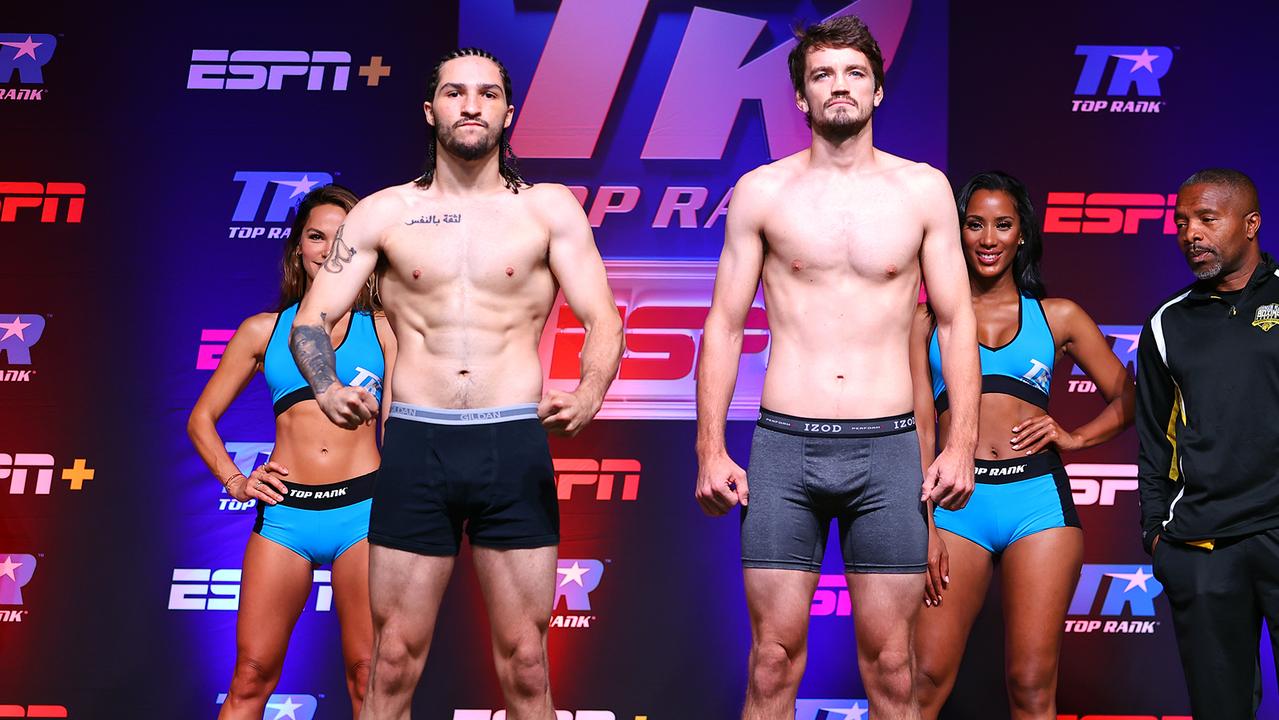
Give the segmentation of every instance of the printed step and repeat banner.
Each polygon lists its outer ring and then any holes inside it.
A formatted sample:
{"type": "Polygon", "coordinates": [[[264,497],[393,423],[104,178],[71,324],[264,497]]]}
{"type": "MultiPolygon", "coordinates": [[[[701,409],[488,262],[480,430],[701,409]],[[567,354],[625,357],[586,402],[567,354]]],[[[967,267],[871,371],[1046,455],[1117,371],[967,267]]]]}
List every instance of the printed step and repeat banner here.
{"type": "MultiPolygon", "coordinates": [[[[257,510],[226,495],[186,439],[186,418],[240,321],[273,305],[293,207],[308,190],[335,181],[362,195],[416,176],[425,154],[424,88],[437,58],[457,45],[486,47],[509,66],[518,110],[509,137],[527,178],[568,184],[587,210],[625,325],[626,353],[599,420],[576,439],[552,439],[564,530],[550,638],[553,689],[561,720],[720,720],[740,713],[749,645],[736,516],[707,519],[694,504],[694,370],[734,181],[747,170],[805,147],[809,137],[785,69],[793,22],[856,12],[872,26],[886,57],[885,99],[874,120],[878,147],[944,169],[956,187],[979,169],[1003,168],[1026,181],[1045,228],[1044,271],[1050,294],[1077,300],[1101,326],[1119,359],[1133,369],[1139,328],[1157,300],[1189,281],[1169,217],[1179,182],[1201,166],[1234,165],[1255,177],[1265,206],[1279,184],[1279,153],[1267,123],[1278,98],[1267,50],[1275,9],[1243,1],[1205,17],[1193,3],[1074,3],[1069,10],[1002,0],[715,1],[639,0],[466,0],[378,7],[343,4],[5,8],[0,26],[0,717],[214,718],[231,676],[243,549],[257,510]]],[[[1086,536],[1085,564],[1069,608],[1058,695],[1062,718],[1184,718],[1189,712],[1167,601],[1138,540],[1135,434],[1128,432],[1106,445],[1065,458],[1086,536]]],[[[502,707],[478,585],[465,550],[443,604],[439,630],[413,707],[417,718],[502,720],[502,707]]],[[[836,552],[830,551],[812,604],[810,649],[795,720],[865,719],[869,709],[856,667],[852,603],[836,552]]],[[[319,566],[266,719],[350,717],[329,566],[319,566]]],[[[1003,633],[996,582],[944,718],[1006,718],[1003,633]]],[[[737,394],[730,410],[729,451],[744,465],[770,344],[762,294],[748,317],[737,394]]],[[[255,378],[218,425],[229,453],[246,473],[271,455],[274,431],[269,392],[255,378]]],[[[552,312],[539,350],[548,387],[574,388],[584,329],[561,302],[552,312]]],[[[1086,374],[1063,361],[1054,379],[1052,414],[1070,428],[1088,421],[1104,404],[1086,374]]],[[[1275,688],[1273,659],[1263,647],[1265,687],[1275,688]]],[[[1279,703],[1267,696],[1260,717],[1279,718],[1279,703]]]]}

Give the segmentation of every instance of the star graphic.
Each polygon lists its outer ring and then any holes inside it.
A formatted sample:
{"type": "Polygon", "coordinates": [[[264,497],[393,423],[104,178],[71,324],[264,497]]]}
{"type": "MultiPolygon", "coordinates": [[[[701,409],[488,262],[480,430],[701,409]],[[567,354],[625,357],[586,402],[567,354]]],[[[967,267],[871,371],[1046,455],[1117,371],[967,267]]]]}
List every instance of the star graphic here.
{"type": "Polygon", "coordinates": [[[1152,62],[1160,57],[1159,55],[1153,55],[1149,53],[1148,49],[1143,48],[1141,55],[1121,54],[1114,54],[1113,56],[1118,58],[1132,61],[1134,64],[1131,73],[1143,68],[1153,74],[1153,67],[1152,62]]]}
{"type": "Polygon", "coordinates": [[[818,712],[819,717],[829,718],[831,720],[862,720],[868,713],[868,709],[862,706],[861,701],[853,702],[852,707],[822,707],[818,712]]]}
{"type": "Polygon", "coordinates": [[[583,567],[575,560],[571,568],[558,568],[556,572],[564,576],[559,585],[561,587],[565,586],[570,582],[574,582],[580,587],[584,587],[583,578],[584,574],[588,572],[589,568],[583,567]]]}
{"type": "Polygon", "coordinates": [[[30,326],[32,323],[25,323],[20,320],[20,316],[15,316],[13,321],[8,323],[0,323],[0,328],[4,328],[6,331],[2,338],[0,336],[0,341],[7,339],[12,336],[17,336],[19,340],[25,341],[24,333],[24,329],[30,326]]]}
{"type": "Polygon", "coordinates": [[[299,181],[289,181],[275,180],[274,182],[278,184],[288,186],[295,189],[290,195],[290,199],[308,192],[319,182],[308,179],[310,178],[305,173],[299,181]]]}
{"type": "Polygon", "coordinates": [[[1126,580],[1128,583],[1123,592],[1127,592],[1135,587],[1139,587],[1144,591],[1149,591],[1146,584],[1154,575],[1144,573],[1144,567],[1138,566],[1136,573],[1107,573],[1108,576],[1118,579],[1126,580]]]}
{"type": "Polygon", "coordinates": [[[21,43],[7,42],[0,42],[0,46],[7,46],[17,48],[17,52],[13,59],[17,59],[26,55],[35,60],[34,49],[44,44],[40,42],[33,42],[32,36],[28,35],[27,40],[21,43]]]}
{"type": "Polygon", "coordinates": [[[293,703],[291,696],[285,696],[284,703],[269,703],[265,706],[269,709],[276,709],[277,713],[272,720],[281,720],[286,717],[292,720],[297,720],[295,713],[296,710],[302,708],[302,704],[293,703]]]}
{"type": "Polygon", "coordinates": [[[1115,334],[1112,336],[1119,340],[1123,340],[1129,342],[1129,347],[1123,352],[1126,354],[1131,353],[1138,348],[1140,335],[1138,334],[1115,334]]]}
{"type": "Polygon", "coordinates": [[[0,577],[7,577],[16,582],[16,576],[15,572],[16,568],[20,567],[25,563],[18,563],[13,561],[11,556],[7,556],[3,562],[0,562],[0,577]]]}

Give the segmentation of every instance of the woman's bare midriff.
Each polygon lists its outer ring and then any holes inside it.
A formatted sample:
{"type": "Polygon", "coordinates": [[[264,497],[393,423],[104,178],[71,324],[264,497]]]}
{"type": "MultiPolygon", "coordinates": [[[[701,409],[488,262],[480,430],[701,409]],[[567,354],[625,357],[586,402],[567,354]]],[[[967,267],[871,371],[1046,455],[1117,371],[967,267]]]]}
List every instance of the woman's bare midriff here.
{"type": "Polygon", "coordinates": [[[380,456],[376,446],[374,423],[368,423],[354,430],[345,430],[333,424],[323,413],[316,402],[308,400],[296,404],[276,418],[276,441],[271,459],[289,470],[289,474],[283,479],[296,484],[317,485],[337,483],[375,471],[380,466],[380,456]]]}
{"type": "MultiPolygon", "coordinates": [[[[1013,449],[1010,444],[1014,427],[1025,420],[1046,414],[1041,408],[1009,395],[991,393],[982,395],[980,401],[980,415],[975,458],[981,460],[999,460],[1025,456],[1027,452],[1013,449]]],[[[951,415],[947,410],[939,415],[939,446],[945,447],[948,438],[951,415]]]]}

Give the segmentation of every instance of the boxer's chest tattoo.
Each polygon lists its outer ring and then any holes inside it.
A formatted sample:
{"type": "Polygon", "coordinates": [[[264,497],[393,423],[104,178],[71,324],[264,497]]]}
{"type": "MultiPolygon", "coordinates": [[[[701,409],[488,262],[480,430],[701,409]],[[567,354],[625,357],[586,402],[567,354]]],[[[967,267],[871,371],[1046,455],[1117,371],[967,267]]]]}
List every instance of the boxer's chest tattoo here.
{"type": "Polygon", "coordinates": [[[436,214],[424,215],[404,221],[404,224],[408,226],[419,225],[430,225],[453,224],[462,223],[462,213],[444,213],[442,214],[436,214]]]}

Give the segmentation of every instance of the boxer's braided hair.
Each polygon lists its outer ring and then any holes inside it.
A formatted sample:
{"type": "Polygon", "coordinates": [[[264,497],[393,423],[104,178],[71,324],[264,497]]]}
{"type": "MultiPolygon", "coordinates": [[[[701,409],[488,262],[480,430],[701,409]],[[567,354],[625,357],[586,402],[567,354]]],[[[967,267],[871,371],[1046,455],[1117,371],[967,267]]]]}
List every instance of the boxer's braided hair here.
{"type": "MultiPolygon", "coordinates": [[[[496,64],[499,69],[507,102],[511,105],[512,83],[507,69],[494,55],[480,48],[468,47],[452,51],[443,56],[435,67],[427,88],[427,97],[433,101],[439,85],[441,70],[444,64],[452,60],[464,57],[478,57],[486,59],[496,64]]],[[[504,127],[499,137],[499,172],[507,187],[516,193],[523,187],[529,184],[523,178],[518,168],[518,159],[513,152],[504,127]]],[[[434,126],[430,126],[430,134],[424,171],[414,182],[420,187],[429,187],[434,179],[436,164],[436,131],[434,126]]]]}

